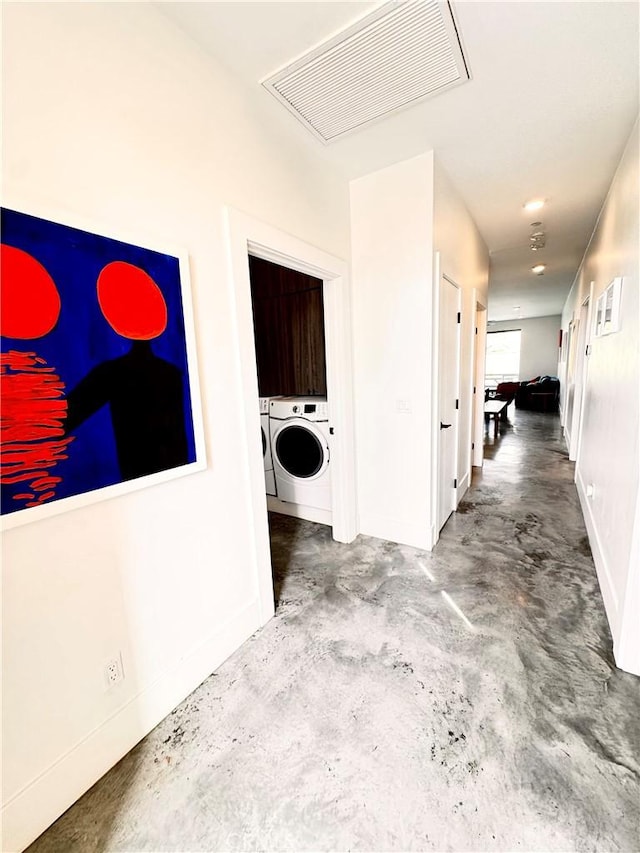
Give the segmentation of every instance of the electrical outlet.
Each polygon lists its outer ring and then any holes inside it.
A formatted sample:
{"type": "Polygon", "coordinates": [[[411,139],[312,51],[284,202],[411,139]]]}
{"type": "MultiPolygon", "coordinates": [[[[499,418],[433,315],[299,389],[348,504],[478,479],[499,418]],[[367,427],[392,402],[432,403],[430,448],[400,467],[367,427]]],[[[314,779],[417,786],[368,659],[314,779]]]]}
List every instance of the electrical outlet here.
{"type": "Polygon", "coordinates": [[[124,677],[121,654],[119,652],[118,655],[107,661],[104,667],[104,673],[106,689],[110,689],[123,681],[124,677]]]}

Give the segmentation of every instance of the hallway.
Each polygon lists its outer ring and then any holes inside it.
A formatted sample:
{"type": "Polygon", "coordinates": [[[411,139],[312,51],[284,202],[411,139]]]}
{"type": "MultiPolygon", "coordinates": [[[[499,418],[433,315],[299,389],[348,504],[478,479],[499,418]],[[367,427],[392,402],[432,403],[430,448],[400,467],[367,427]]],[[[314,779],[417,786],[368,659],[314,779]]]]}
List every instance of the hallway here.
{"type": "Polygon", "coordinates": [[[488,452],[483,471],[431,554],[364,536],[347,546],[331,541],[328,528],[282,516],[272,516],[272,541],[278,613],[30,848],[31,853],[104,851],[307,850],[636,850],[640,845],[639,680],[614,668],[607,624],[558,419],[551,415],[517,412],[488,452]]]}

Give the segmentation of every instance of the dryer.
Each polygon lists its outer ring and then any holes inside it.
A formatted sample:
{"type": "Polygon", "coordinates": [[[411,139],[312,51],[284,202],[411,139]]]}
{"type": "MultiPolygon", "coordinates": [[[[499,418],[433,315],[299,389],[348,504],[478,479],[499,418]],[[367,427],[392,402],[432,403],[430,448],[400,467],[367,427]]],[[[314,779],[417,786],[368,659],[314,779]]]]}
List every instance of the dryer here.
{"type": "Polygon", "coordinates": [[[327,401],[325,397],[282,397],[270,400],[270,415],[269,422],[274,473],[277,495],[280,500],[304,506],[327,510],[332,509],[330,465],[330,432],[327,401]]]}
{"type": "Polygon", "coordinates": [[[273,397],[259,397],[263,457],[266,495],[277,496],[271,448],[271,441],[269,425],[269,404],[273,397]]]}

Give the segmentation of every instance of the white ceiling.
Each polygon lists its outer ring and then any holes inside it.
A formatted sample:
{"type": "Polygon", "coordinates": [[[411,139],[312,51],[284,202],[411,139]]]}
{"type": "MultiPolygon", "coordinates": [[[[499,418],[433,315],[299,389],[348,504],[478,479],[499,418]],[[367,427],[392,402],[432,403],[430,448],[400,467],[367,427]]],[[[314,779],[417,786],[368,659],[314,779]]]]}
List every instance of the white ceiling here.
{"type": "Polygon", "coordinates": [[[560,314],[638,110],[639,42],[637,2],[483,2],[468,0],[452,4],[472,78],[470,82],[328,145],[323,145],[260,85],[261,80],[380,5],[376,2],[271,2],[161,2],[156,5],[246,86],[247,97],[258,100],[262,109],[291,134],[351,179],[432,148],[465,200],[491,252],[489,317],[493,320],[560,314]],[[530,222],[542,220],[547,237],[546,248],[534,253],[529,248],[530,222]],[[526,213],[521,205],[533,196],[548,199],[544,210],[535,214],[526,213]],[[532,275],[530,266],[542,262],[548,266],[543,276],[532,275]]]}

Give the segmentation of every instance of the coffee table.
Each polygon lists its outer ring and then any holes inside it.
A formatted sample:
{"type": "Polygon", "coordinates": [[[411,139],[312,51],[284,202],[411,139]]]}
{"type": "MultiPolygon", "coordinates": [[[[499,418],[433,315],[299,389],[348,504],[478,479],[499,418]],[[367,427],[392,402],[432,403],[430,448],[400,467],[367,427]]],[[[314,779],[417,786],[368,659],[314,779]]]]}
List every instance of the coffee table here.
{"type": "Polygon", "coordinates": [[[497,437],[498,431],[498,425],[499,419],[506,421],[507,417],[508,400],[493,400],[485,401],[484,408],[484,413],[489,419],[493,417],[494,421],[494,437],[497,437]]]}

